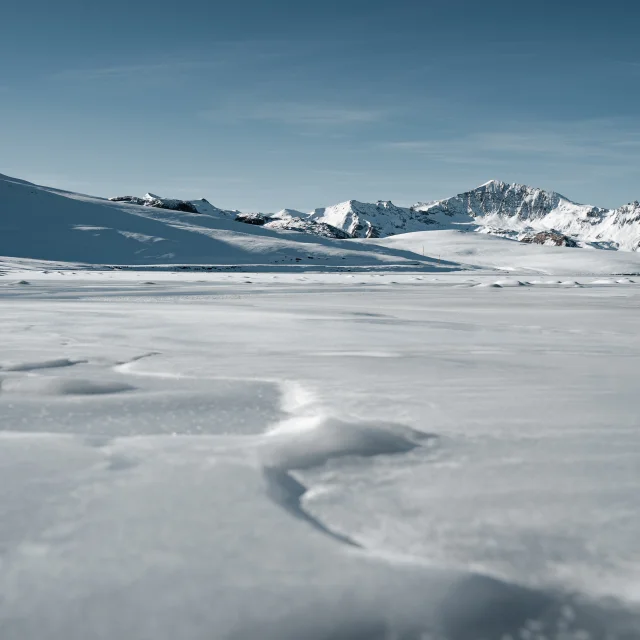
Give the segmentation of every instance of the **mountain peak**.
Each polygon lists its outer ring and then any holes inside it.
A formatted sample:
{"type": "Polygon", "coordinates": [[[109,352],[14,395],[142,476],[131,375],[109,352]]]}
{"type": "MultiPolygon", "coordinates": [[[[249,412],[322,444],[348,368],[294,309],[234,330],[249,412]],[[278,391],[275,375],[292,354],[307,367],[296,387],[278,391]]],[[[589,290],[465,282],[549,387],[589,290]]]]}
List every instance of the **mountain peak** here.
{"type": "Polygon", "coordinates": [[[504,188],[507,184],[499,180],[493,179],[490,180],[482,184],[478,187],[477,188],[479,189],[487,187],[493,187],[504,188]]]}

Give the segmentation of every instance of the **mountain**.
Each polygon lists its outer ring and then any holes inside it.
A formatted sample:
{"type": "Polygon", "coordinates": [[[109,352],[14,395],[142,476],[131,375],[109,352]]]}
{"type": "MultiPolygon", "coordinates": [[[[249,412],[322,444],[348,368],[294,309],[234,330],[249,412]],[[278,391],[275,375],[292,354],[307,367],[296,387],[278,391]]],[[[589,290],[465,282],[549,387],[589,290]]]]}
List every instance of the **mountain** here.
{"type": "MultiPolygon", "coordinates": [[[[381,238],[404,233],[440,229],[454,229],[493,234],[527,242],[545,242],[550,245],[577,246],[589,245],[595,248],[636,251],[640,245],[640,204],[636,202],[612,210],[576,203],[558,193],[518,184],[510,184],[493,180],[476,188],[450,198],[426,203],[418,203],[411,207],[400,207],[387,200],[372,204],[351,200],[327,207],[318,208],[307,214],[285,210],[272,216],[279,219],[288,218],[326,224],[354,238],[381,238]]],[[[314,233],[314,227],[308,225],[305,230],[314,233]]]]}
{"type": "Polygon", "coordinates": [[[467,220],[480,226],[484,232],[512,235],[520,238],[523,234],[542,231],[555,230],[570,237],[574,240],[600,248],[606,248],[636,251],[640,245],[640,205],[637,201],[613,210],[578,204],[557,193],[518,184],[510,184],[493,180],[477,188],[450,198],[426,204],[419,204],[412,207],[430,216],[438,226],[446,226],[446,220],[461,221],[467,220]]]}
{"type": "Polygon", "coordinates": [[[612,210],[576,203],[558,193],[518,184],[510,184],[492,180],[476,188],[446,199],[425,203],[418,203],[411,207],[400,207],[389,201],[379,201],[374,204],[351,200],[305,213],[287,208],[273,214],[246,214],[218,209],[205,200],[183,201],[162,198],[150,193],[141,198],[128,196],[112,199],[140,205],[191,213],[195,212],[224,217],[279,231],[296,231],[335,239],[356,238],[382,238],[403,233],[440,229],[454,229],[493,234],[525,242],[574,247],[589,245],[595,248],[637,251],[640,244],[640,204],[636,202],[612,210]]]}
{"type": "Polygon", "coordinates": [[[141,206],[157,208],[185,213],[200,214],[230,220],[281,231],[297,231],[329,238],[344,239],[352,237],[349,233],[323,222],[314,220],[306,214],[290,209],[285,209],[275,214],[251,213],[243,213],[237,210],[223,210],[212,205],[205,199],[186,201],[162,197],[148,192],[144,197],[126,196],[120,196],[109,198],[110,202],[122,202],[141,206]]]}
{"type": "Polygon", "coordinates": [[[197,264],[268,269],[299,265],[309,268],[414,268],[427,269],[480,268],[517,270],[522,267],[548,273],[578,269],[582,273],[638,273],[637,254],[614,260],[612,251],[582,251],[578,247],[637,251],[640,244],[640,206],[637,202],[612,210],[577,204],[559,194],[521,185],[491,181],[475,189],[447,199],[402,208],[386,200],[370,204],[353,200],[305,213],[287,208],[276,213],[247,213],[215,207],[207,200],[178,200],[149,193],[144,196],[117,196],[109,200],[53,189],[0,175],[0,256],[58,262],[115,265],[155,265],[197,264]]]}
{"type": "Polygon", "coordinates": [[[329,207],[316,209],[307,216],[312,220],[328,224],[344,231],[352,237],[384,237],[401,233],[423,230],[436,222],[429,215],[417,210],[397,206],[389,201],[379,201],[375,204],[362,203],[355,200],[351,200],[329,207]]]}

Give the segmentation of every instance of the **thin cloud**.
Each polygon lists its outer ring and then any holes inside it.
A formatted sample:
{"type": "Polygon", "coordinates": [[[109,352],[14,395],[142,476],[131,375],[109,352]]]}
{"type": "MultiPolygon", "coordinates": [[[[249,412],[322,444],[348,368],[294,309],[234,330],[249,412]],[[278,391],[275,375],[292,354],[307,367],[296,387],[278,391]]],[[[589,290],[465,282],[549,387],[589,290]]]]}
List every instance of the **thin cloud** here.
{"type": "Polygon", "coordinates": [[[310,103],[288,102],[263,102],[252,105],[247,105],[239,107],[229,106],[217,109],[212,109],[201,112],[202,117],[211,121],[255,121],[272,122],[290,125],[315,126],[326,126],[368,124],[379,122],[387,117],[387,112],[377,109],[310,103]]]}
{"type": "Polygon", "coordinates": [[[279,59],[287,53],[282,44],[277,42],[268,42],[253,41],[249,42],[219,42],[213,52],[205,57],[187,53],[168,55],[159,60],[140,60],[133,63],[58,70],[48,76],[49,80],[70,82],[131,80],[142,81],[150,77],[156,78],[163,77],[170,79],[178,75],[196,71],[204,71],[219,68],[237,68],[247,64],[253,65],[259,62],[267,62],[279,59]]]}
{"type": "Polygon", "coordinates": [[[173,61],[161,63],[138,64],[80,69],[67,69],[52,74],[49,78],[55,81],[80,81],[127,80],[141,78],[150,74],[155,75],[182,73],[189,71],[206,69],[221,65],[219,60],[210,61],[173,61]]]}
{"type": "Polygon", "coordinates": [[[623,121],[601,119],[569,123],[559,123],[544,125],[512,124],[500,130],[473,133],[463,136],[449,138],[394,141],[382,143],[380,147],[400,152],[428,155],[443,161],[457,163],[478,162],[484,159],[508,158],[516,155],[543,156],[560,160],[576,159],[584,162],[602,160],[622,162],[637,161],[640,148],[640,134],[636,125],[623,121]],[[636,131],[628,129],[634,126],[636,131]]]}

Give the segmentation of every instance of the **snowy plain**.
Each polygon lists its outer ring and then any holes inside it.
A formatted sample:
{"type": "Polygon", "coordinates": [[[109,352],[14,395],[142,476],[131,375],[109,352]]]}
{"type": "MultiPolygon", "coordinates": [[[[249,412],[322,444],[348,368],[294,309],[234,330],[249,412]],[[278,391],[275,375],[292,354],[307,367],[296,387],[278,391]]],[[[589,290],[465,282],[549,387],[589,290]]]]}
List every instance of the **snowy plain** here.
{"type": "MultiPolygon", "coordinates": [[[[211,640],[570,639],[640,638],[640,444],[638,390],[640,278],[603,268],[549,267],[521,268],[513,273],[402,271],[250,273],[57,269],[44,263],[4,259],[0,287],[0,636],[4,640],[211,640]]],[[[540,247],[538,254],[563,256],[572,250],[540,247]]],[[[579,253],[611,257],[622,253],[585,251],[579,253]]]]}

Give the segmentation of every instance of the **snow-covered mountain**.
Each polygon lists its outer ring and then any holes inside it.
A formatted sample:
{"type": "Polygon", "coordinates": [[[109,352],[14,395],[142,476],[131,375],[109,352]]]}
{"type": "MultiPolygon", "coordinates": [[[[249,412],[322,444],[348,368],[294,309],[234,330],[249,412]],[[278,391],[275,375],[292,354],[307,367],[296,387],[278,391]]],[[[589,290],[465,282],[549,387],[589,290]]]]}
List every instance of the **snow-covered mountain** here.
{"type": "Polygon", "coordinates": [[[470,220],[483,227],[486,232],[504,232],[519,235],[537,231],[556,230],[582,243],[588,243],[599,248],[608,248],[637,251],[640,244],[640,205],[637,201],[613,210],[578,204],[557,193],[518,184],[510,184],[493,180],[477,188],[450,198],[426,204],[417,204],[413,208],[430,216],[438,226],[446,225],[446,219],[457,221],[470,220]]]}
{"type": "Polygon", "coordinates": [[[346,232],[352,237],[382,237],[415,231],[421,231],[437,222],[428,215],[413,208],[398,207],[389,201],[379,201],[375,204],[364,203],[354,200],[350,200],[333,206],[316,209],[308,215],[311,220],[328,224],[346,232]]]}
{"type": "Polygon", "coordinates": [[[284,231],[298,231],[329,238],[342,239],[347,239],[353,236],[349,233],[335,227],[322,221],[317,221],[307,214],[291,209],[284,209],[274,214],[252,213],[243,213],[238,210],[226,210],[217,208],[205,199],[188,201],[166,198],[154,194],[148,193],[144,197],[128,196],[119,196],[110,198],[110,202],[123,202],[136,205],[193,214],[198,214],[250,224],[256,226],[263,226],[268,229],[284,231]]]}
{"type": "MultiPolygon", "coordinates": [[[[524,186],[493,181],[451,198],[402,208],[384,200],[371,205],[353,200],[305,213],[288,208],[276,213],[250,213],[217,208],[207,200],[176,200],[149,193],[144,196],[118,196],[109,200],[49,188],[0,175],[0,256],[66,262],[121,265],[178,264],[237,265],[289,265],[304,264],[317,267],[396,267],[457,268],[463,264],[483,268],[503,264],[497,253],[509,253],[514,244],[524,249],[510,269],[537,254],[536,244],[556,245],[572,253],[583,247],[637,251],[640,244],[640,206],[637,202],[612,210],[579,205],[558,194],[524,186]],[[498,244],[491,244],[490,262],[464,257],[481,255],[490,236],[500,236],[498,244]],[[450,243],[466,244],[469,238],[478,248],[460,253],[450,243]],[[386,243],[380,239],[416,234],[415,238],[386,243]],[[446,238],[445,247],[438,238],[446,238]]],[[[581,272],[637,271],[636,265],[610,265],[610,259],[598,260],[584,256],[593,268],[581,264],[581,272]]]]}
{"type": "Polygon", "coordinates": [[[411,207],[399,207],[388,201],[368,204],[352,200],[328,207],[316,209],[308,215],[310,219],[327,223],[348,233],[353,237],[385,237],[402,233],[428,230],[456,228],[495,234],[530,241],[538,232],[554,230],[568,237],[567,245],[571,247],[572,241],[608,249],[637,250],[640,245],[640,205],[637,201],[613,210],[578,204],[557,193],[518,184],[509,184],[493,180],[476,188],[450,198],[427,203],[418,203],[411,207]]]}
{"type": "Polygon", "coordinates": [[[397,206],[389,201],[367,203],[351,200],[305,213],[291,209],[284,209],[276,213],[242,214],[238,211],[218,209],[205,200],[183,201],[147,194],[143,197],[123,196],[110,200],[180,212],[205,214],[260,226],[278,231],[297,231],[329,238],[382,238],[403,233],[440,229],[455,229],[494,234],[531,243],[542,243],[572,247],[588,245],[598,248],[636,251],[640,246],[640,205],[637,201],[612,210],[576,203],[558,193],[528,186],[492,180],[476,188],[446,199],[404,207],[397,206]]]}

